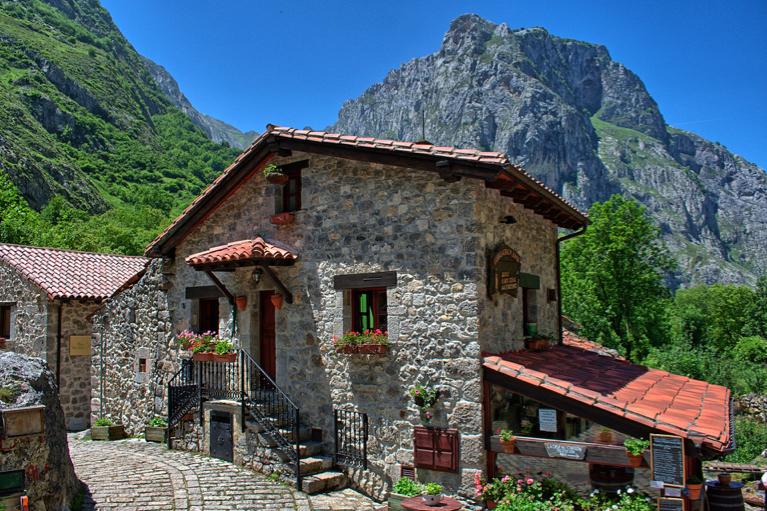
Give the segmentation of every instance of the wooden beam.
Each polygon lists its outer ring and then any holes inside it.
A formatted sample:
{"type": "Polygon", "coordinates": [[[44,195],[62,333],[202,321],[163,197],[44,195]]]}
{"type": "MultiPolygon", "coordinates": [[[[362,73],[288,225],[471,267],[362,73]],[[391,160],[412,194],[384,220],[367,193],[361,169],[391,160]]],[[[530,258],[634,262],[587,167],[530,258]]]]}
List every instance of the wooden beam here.
{"type": "Polygon", "coordinates": [[[262,270],[264,275],[268,277],[277,288],[278,292],[282,295],[285,301],[289,304],[293,303],[292,295],[288,291],[287,289],[282,283],[274,272],[266,265],[259,266],[262,270]]]}
{"type": "Polygon", "coordinates": [[[526,199],[524,201],[523,206],[528,209],[535,209],[543,200],[542,198],[535,195],[531,195],[526,199]]]}
{"type": "Polygon", "coordinates": [[[556,219],[562,212],[559,208],[555,207],[553,207],[548,212],[543,215],[545,219],[552,220],[552,221],[556,219]]]}
{"type": "Polygon", "coordinates": [[[293,154],[290,150],[280,147],[279,142],[276,137],[269,137],[266,141],[269,148],[270,152],[275,153],[279,156],[289,156],[293,154]]]}
{"type": "MultiPolygon", "coordinates": [[[[576,461],[621,466],[630,466],[625,447],[606,444],[579,442],[573,442],[561,440],[524,437],[516,437],[515,450],[513,454],[520,455],[556,459],[567,459],[567,461],[576,461]],[[579,446],[584,447],[586,452],[583,459],[561,458],[557,457],[553,458],[547,454],[545,443],[579,446]]],[[[491,452],[505,452],[500,440],[500,435],[494,434],[486,436],[486,449],[491,452]]],[[[644,451],[641,468],[650,468],[650,449],[644,451]]]]}
{"type": "Polygon", "coordinates": [[[233,271],[239,268],[258,266],[292,266],[295,264],[295,260],[291,259],[274,259],[252,258],[250,259],[244,259],[233,261],[228,261],[193,265],[194,269],[198,271],[233,271]]]}
{"type": "Polygon", "coordinates": [[[224,295],[233,306],[235,303],[235,298],[229,291],[221,281],[210,271],[205,271],[205,272],[214,284],[224,295]]]}
{"type": "Polygon", "coordinates": [[[436,161],[436,167],[437,167],[440,178],[449,183],[460,181],[461,177],[457,176],[452,173],[450,162],[447,160],[436,161]]]}
{"type": "Polygon", "coordinates": [[[513,192],[519,184],[515,181],[504,179],[498,179],[492,182],[488,181],[485,182],[485,188],[495,189],[509,192],[513,192]]]}
{"type": "Polygon", "coordinates": [[[533,209],[536,214],[543,215],[549,211],[553,208],[553,204],[548,202],[543,202],[533,209]]]}

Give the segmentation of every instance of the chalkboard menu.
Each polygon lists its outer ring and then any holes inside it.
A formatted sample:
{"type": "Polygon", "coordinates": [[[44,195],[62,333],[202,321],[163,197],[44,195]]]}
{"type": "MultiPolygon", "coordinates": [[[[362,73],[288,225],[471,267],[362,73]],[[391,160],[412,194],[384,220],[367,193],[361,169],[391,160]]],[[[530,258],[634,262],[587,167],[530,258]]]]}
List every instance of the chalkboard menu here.
{"type": "Polygon", "coordinates": [[[676,486],[685,486],[684,461],[684,441],[683,437],[664,435],[650,435],[651,443],[652,481],[662,481],[665,485],[676,486]]]}
{"type": "Polygon", "coordinates": [[[684,511],[684,503],[683,499],[679,499],[659,498],[658,503],[658,511],[684,511]]]}

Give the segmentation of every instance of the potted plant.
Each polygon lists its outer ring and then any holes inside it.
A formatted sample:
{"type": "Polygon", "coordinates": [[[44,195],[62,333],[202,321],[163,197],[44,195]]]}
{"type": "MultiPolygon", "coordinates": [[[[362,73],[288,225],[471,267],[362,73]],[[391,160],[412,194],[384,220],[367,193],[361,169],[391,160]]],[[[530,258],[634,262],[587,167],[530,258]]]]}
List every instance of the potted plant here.
{"type": "Polygon", "coordinates": [[[719,483],[723,486],[729,486],[731,481],[731,474],[727,472],[723,472],[718,474],[718,479],[719,483]]]}
{"type": "Polygon", "coordinates": [[[423,491],[423,487],[411,479],[406,477],[402,477],[394,485],[388,499],[388,511],[403,511],[401,503],[404,499],[421,495],[423,491]]]}
{"type": "Polygon", "coordinates": [[[650,445],[650,441],[630,437],[625,440],[623,444],[626,448],[630,466],[635,467],[641,466],[644,452],[650,445]]]}
{"type": "Polygon", "coordinates": [[[215,350],[214,361],[221,363],[230,363],[236,361],[237,354],[233,345],[229,341],[225,339],[220,339],[215,345],[215,350]]]}
{"type": "Polygon", "coordinates": [[[426,506],[435,506],[441,502],[442,498],[442,487],[438,484],[433,482],[425,485],[423,489],[423,500],[426,506]]]}
{"type": "Polygon", "coordinates": [[[167,439],[167,423],[163,418],[155,416],[151,419],[149,423],[145,428],[145,438],[147,442],[155,442],[164,443],[167,439]]]}
{"type": "Polygon", "coordinates": [[[272,164],[268,164],[264,169],[263,172],[268,182],[272,183],[272,184],[284,186],[284,185],[290,178],[279,168],[272,164]]]}
{"type": "Polygon", "coordinates": [[[523,421],[521,425],[520,432],[522,436],[529,436],[532,432],[533,428],[533,424],[531,422],[527,421],[523,421]]]}
{"type": "Polygon", "coordinates": [[[282,225],[289,224],[293,222],[295,216],[293,212],[283,212],[270,216],[270,222],[275,225],[282,225]]]}
{"type": "Polygon", "coordinates": [[[195,344],[192,348],[193,360],[198,361],[213,361],[214,353],[210,349],[207,342],[202,341],[195,344]]]}
{"type": "Polygon", "coordinates": [[[91,438],[94,440],[118,440],[124,438],[124,426],[121,424],[114,425],[111,420],[107,418],[101,418],[96,420],[91,430],[91,438]]]}
{"type": "Polygon", "coordinates": [[[381,330],[372,331],[368,330],[361,335],[361,343],[359,346],[359,354],[385,354],[388,350],[390,346],[388,339],[388,332],[381,332],[381,330]]]}
{"type": "Polygon", "coordinates": [[[358,352],[359,340],[359,334],[356,332],[347,332],[342,337],[333,337],[332,342],[335,349],[336,353],[341,353],[350,354],[358,352]]]}
{"type": "Polygon", "coordinates": [[[429,409],[436,403],[439,393],[437,390],[431,387],[427,387],[420,385],[416,385],[409,390],[410,395],[412,396],[416,405],[419,406],[423,415],[421,420],[426,424],[430,424],[433,418],[429,409]]]}
{"type": "Polygon", "coordinates": [[[686,480],[686,487],[688,495],[691,500],[698,500],[700,496],[701,491],[703,482],[699,477],[693,475],[686,480]]]}
{"type": "Polygon", "coordinates": [[[475,481],[476,495],[480,498],[485,501],[486,505],[489,510],[495,509],[500,501],[510,493],[514,492],[516,488],[516,479],[513,480],[507,476],[502,479],[495,478],[489,482],[482,478],[479,472],[475,474],[475,481]]]}
{"type": "Polygon", "coordinates": [[[498,432],[501,437],[501,443],[503,446],[505,453],[514,453],[515,449],[515,445],[516,437],[513,436],[513,430],[507,430],[499,429],[498,432]]]}
{"type": "Polygon", "coordinates": [[[607,444],[612,444],[614,440],[613,432],[609,427],[604,427],[600,430],[599,437],[599,442],[607,444]]]}

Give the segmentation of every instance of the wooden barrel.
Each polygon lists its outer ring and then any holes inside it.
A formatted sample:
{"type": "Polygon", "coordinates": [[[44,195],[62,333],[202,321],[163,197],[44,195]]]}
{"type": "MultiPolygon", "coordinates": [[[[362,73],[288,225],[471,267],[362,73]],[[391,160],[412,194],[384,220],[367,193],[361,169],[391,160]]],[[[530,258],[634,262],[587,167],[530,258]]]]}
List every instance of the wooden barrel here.
{"type": "Polygon", "coordinates": [[[590,482],[593,489],[598,489],[612,495],[632,484],[634,476],[633,469],[627,471],[628,467],[606,465],[594,464],[589,464],[589,470],[590,482]]]}
{"type": "Polygon", "coordinates": [[[710,511],[744,511],[745,509],[742,493],[743,483],[732,482],[728,485],[724,486],[717,481],[706,481],[706,489],[709,506],[710,511]]]}

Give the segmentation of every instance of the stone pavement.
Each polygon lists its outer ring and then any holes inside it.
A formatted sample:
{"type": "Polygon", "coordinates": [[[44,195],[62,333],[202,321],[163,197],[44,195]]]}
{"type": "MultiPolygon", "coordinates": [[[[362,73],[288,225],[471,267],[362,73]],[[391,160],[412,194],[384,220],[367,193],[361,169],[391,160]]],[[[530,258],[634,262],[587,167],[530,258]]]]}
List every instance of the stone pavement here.
{"type": "Polygon", "coordinates": [[[217,459],[182,451],[169,451],[164,444],[149,443],[136,439],[112,442],[81,440],[71,433],[68,437],[70,454],[77,476],[88,486],[82,511],[179,511],[255,510],[336,511],[372,511],[383,506],[350,489],[328,494],[311,496],[268,478],[263,475],[217,459]]]}

